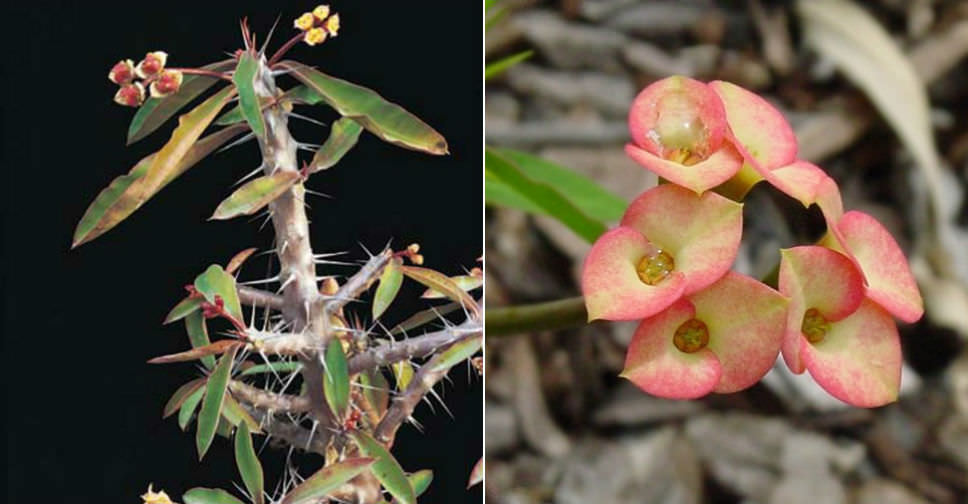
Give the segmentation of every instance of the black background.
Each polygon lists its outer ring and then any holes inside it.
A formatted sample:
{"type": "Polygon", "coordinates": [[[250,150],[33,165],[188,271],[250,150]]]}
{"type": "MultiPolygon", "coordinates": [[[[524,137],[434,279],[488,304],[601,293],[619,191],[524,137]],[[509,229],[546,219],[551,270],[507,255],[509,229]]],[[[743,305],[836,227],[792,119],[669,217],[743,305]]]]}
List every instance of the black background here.
{"type": "MultiPolygon", "coordinates": [[[[244,219],[216,223],[205,221],[238,178],[257,167],[258,149],[252,142],[202,161],[116,228],[92,242],[68,251],[74,226],[97,193],[141,158],[164,144],[173,122],[134,146],[124,147],[127,125],[134,111],[111,103],[116,87],[105,78],[110,66],[122,57],[137,60],[149,50],[166,50],[170,66],[202,66],[241,46],[237,19],[247,15],[261,43],[277,14],[282,14],[272,47],[293,36],[292,19],[316,4],[297,2],[191,2],[61,3],[33,1],[4,6],[2,130],[3,212],[3,376],[6,388],[7,502],[136,502],[150,481],[179,500],[182,492],[197,485],[232,489],[238,478],[229,442],[218,437],[202,464],[196,460],[193,435],[180,432],[174,419],[162,420],[159,412],[172,391],[196,374],[193,364],[147,366],[147,358],[187,348],[182,325],[160,326],[168,309],[185,293],[181,288],[210,263],[225,263],[235,252],[251,246],[268,249],[272,232],[244,219]]],[[[365,258],[361,244],[374,251],[391,239],[398,248],[418,240],[429,266],[453,274],[473,265],[482,251],[482,147],[481,8],[477,2],[393,2],[356,0],[330,3],[342,16],[341,36],[315,48],[299,45],[289,56],[375,90],[423,118],[449,140],[451,156],[436,157],[397,148],[366,134],[339,166],[314,176],[307,186],[333,198],[311,198],[312,242],[316,252],[347,250],[351,259],[365,258]]],[[[405,469],[433,468],[436,479],[422,502],[481,502],[481,488],[463,489],[482,448],[482,386],[461,367],[453,372],[443,396],[455,419],[421,404],[415,413],[426,432],[403,426],[394,451],[405,469]]],[[[406,287],[388,319],[398,320],[426,303],[401,301],[418,296],[420,289],[406,287]]],[[[321,144],[328,129],[297,121],[296,139],[321,144]]],[[[275,486],[281,452],[267,447],[267,489],[275,486]]],[[[267,265],[264,258],[247,263],[242,276],[252,278],[267,265]]],[[[329,123],[333,112],[319,108],[307,112],[329,123]]],[[[347,269],[323,269],[319,272],[349,273],[347,269]]],[[[318,457],[303,455],[318,467],[318,457]]]]}

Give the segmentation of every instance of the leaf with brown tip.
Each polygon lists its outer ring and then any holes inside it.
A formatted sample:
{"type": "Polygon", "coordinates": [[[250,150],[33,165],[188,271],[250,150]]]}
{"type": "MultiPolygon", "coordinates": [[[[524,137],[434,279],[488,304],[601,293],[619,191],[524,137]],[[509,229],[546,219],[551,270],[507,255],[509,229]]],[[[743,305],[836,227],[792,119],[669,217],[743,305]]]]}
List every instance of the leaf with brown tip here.
{"type": "Polygon", "coordinates": [[[227,339],[217,341],[211,344],[182,352],[156,357],[146,361],[151,364],[162,364],[178,362],[183,362],[200,359],[206,356],[222,354],[232,349],[244,346],[244,343],[238,340],[227,339]]]}
{"type": "Polygon", "coordinates": [[[447,297],[461,304],[476,315],[479,315],[480,309],[475,300],[446,275],[431,269],[413,266],[401,266],[400,268],[404,275],[414,280],[435,291],[442,293],[447,297]]]}
{"type": "Polygon", "coordinates": [[[270,202],[277,198],[294,185],[301,179],[301,173],[292,171],[278,171],[274,174],[262,176],[248,182],[234,192],[227,198],[221,202],[210,219],[217,220],[226,220],[242,215],[251,215],[257,212],[270,202]]]}
{"type": "Polygon", "coordinates": [[[241,251],[232,257],[225,268],[225,271],[230,274],[233,274],[251,255],[257,251],[257,248],[253,247],[241,251]]]}
{"type": "Polygon", "coordinates": [[[374,463],[374,459],[362,457],[350,459],[324,467],[308,478],[286,495],[280,504],[304,504],[316,502],[363,472],[374,463]]]}
{"type": "Polygon", "coordinates": [[[186,383],[177,389],[165,406],[163,412],[163,418],[166,418],[173,414],[180,409],[188,397],[195,393],[198,389],[205,385],[205,379],[199,378],[186,383]]]}
{"type": "Polygon", "coordinates": [[[331,132],[326,141],[316,152],[310,164],[310,174],[327,169],[337,164],[346,153],[356,144],[363,129],[362,125],[353,119],[345,117],[334,122],[331,128],[331,132]]]}

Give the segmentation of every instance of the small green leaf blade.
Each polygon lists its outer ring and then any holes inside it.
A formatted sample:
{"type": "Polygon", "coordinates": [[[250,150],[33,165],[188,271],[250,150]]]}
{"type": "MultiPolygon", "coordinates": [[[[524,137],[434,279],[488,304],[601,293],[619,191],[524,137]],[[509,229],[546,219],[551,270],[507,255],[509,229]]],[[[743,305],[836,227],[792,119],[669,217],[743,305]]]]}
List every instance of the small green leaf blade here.
{"type": "Polygon", "coordinates": [[[413,487],[400,465],[384,446],[367,434],[359,430],[348,434],[358,446],[362,454],[375,459],[371,471],[389,493],[402,504],[416,504],[416,495],[413,487]]]}
{"type": "Polygon", "coordinates": [[[244,423],[248,428],[251,434],[261,432],[260,425],[238,401],[234,399],[230,393],[225,395],[222,413],[223,419],[227,421],[230,425],[236,427],[244,423]]]}
{"type": "Polygon", "coordinates": [[[349,403],[350,388],[347,359],[340,340],[334,337],[328,344],[325,353],[324,393],[328,404],[332,412],[340,419],[345,417],[349,403]]]}
{"type": "MultiPolygon", "coordinates": [[[[201,311],[196,311],[186,316],[185,323],[191,346],[196,349],[206,347],[211,344],[207,329],[206,321],[201,311]]],[[[215,365],[215,359],[212,355],[208,355],[201,358],[201,360],[206,369],[212,369],[215,365]]],[[[197,298],[201,303],[201,298],[197,298]]]]}
{"type": "Polygon", "coordinates": [[[258,364],[247,368],[239,374],[242,376],[247,376],[268,373],[284,373],[299,372],[302,368],[302,363],[294,361],[290,362],[281,362],[273,362],[265,364],[258,364]]]}
{"type": "Polygon", "coordinates": [[[255,91],[255,81],[259,67],[258,55],[251,51],[245,51],[241,55],[233,76],[233,81],[239,94],[239,107],[243,116],[257,137],[264,138],[266,129],[258,97],[255,91]]]}
{"type": "Polygon", "coordinates": [[[506,57],[495,62],[485,65],[485,80],[488,80],[504,72],[513,66],[529,58],[533,55],[533,51],[527,50],[506,57]]]}
{"type": "Polygon", "coordinates": [[[240,300],[239,301],[235,278],[224,270],[221,265],[213,264],[204,272],[197,277],[194,282],[194,286],[197,291],[203,295],[208,302],[214,304],[216,303],[215,296],[221,297],[224,303],[225,310],[234,318],[238,321],[244,321],[240,300]]]}
{"type": "Polygon", "coordinates": [[[291,171],[278,171],[274,174],[259,177],[245,184],[220,203],[210,219],[217,220],[225,220],[244,215],[251,215],[257,212],[270,202],[278,197],[298,182],[301,177],[300,173],[291,171]]]}
{"type": "Polygon", "coordinates": [[[214,489],[197,487],[190,490],[181,496],[185,504],[246,504],[222,489],[214,489]]]}
{"type": "Polygon", "coordinates": [[[166,364],[178,362],[184,362],[201,359],[207,356],[219,355],[231,350],[237,349],[245,344],[241,341],[229,339],[217,341],[211,344],[185,351],[172,354],[168,354],[153,358],[147,361],[149,364],[166,364]]]}
{"type": "Polygon", "coordinates": [[[391,368],[393,372],[396,383],[397,390],[401,392],[407,388],[414,374],[414,370],[412,365],[409,361],[403,360],[391,364],[391,368]]]}
{"type": "Polygon", "coordinates": [[[303,504],[314,503],[357,476],[374,464],[374,458],[358,458],[348,459],[338,463],[329,465],[316,472],[287,494],[280,504],[303,504]]]}
{"type": "Polygon", "coordinates": [[[602,222],[593,219],[580,210],[551,185],[535,181],[523,173],[517,165],[494,149],[487,148],[485,154],[485,171],[536,205],[587,241],[592,242],[607,229],[602,222]]]}
{"type": "Polygon", "coordinates": [[[235,434],[235,453],[236,463],[244,484],[255,504],[264,504],[265,500],[264,493],[264,476],[262,467],[255,451],[247,423],[241,422],[235,434]]]}
{"type": "Polygon", "coordinates": [[[178,424],[182,431],[186,429],[203,397],[207,387],[199,387],[199,388],[185,399],[179,411],[178,424]]]}
{"type": "Polygon", "coordinates": [[[197,298],[187,297],[181,301],[169,312],[164,321],[163,324],[168,324],[184,318],[188,315],[200,309],[202,298],[197,298]]]}
{"type": "MultiPolygon", "coordinates": [[[[484,282],[483,275],[460,275],[450,277],[457,287],[466,292],[482,287],[484,282]]],[[[443,294],[432,289],[429,289],[420,296],[425,299],[437,299],[447,297],[443,294]]]]}
{"type": "Polygon", "coordinates": [[[407,477],[414,489],[415,495],[417,498],[424,493],[429,487],[433,479],[433,471],[429,469],[425,469],[410,473],[407,477]]]}
{"type": "Polygon", "coordinates": [[[216,432],[221,415],[224,399],[234,360],[238,347],[234,347],[219,359],[218,363],[209,378],[198,419],[198,429],[196,435],[196,447],[201,461],[210,446],[216,432]]]}
{"type": "Polygon", "coordinates": [[[447,143],[443,136],[424,122],[401,107],[384,99],[377,93],[369,89],[325,74],[313,68],[294,61],[283,61],[281,66],[290,70],[291,75],[317,94],[328,104],[343,116],[352,118],[361,124],[368,130],[385,141],[407,148],[437,155],[448,154],[447,143]]]}
{"type": "Polygon", "coordinates": [[[205,384],[205,379],[196,379],[184,384],[175,391],[163,409],[163,418],[166,418],[170,416],[180,409],[190,395],[191,396],[205,384]]]}
{"type": "Polygon", "coordinates": [[[403,276],[402,272],[400,268],[402,262],[398,259],[393,259],[387,263],[379,279],[379,283],[373,298],[372,307],[372,316],[374,320],[378,319],[385,311],[396,297],[402,284],[403,276]]]}
{"type": "Polygon", "coordinates": [[[435,291],[440,292],[450,299],[462,304],[465,308],[471,311],[475,314],[479,314],[479,308],[475,300],[445,275],[432,269],[413,266],[400,266],[402,273],[412,279],[435,291]]]}
{"type": "Polygon", "coordinates": [[[380,368],[360,373],[360,381],[363,386],[363,393],[364,397],[374,410],[376,417],[370,419],[374,424],[378,423],[387,410],[389,401],[389,385],[380,368]]]}
{"type": "Polygon", "coordinates": [[[459,363],[471,357],[481,349],[482,343],[482,337],[476,336],[453,344],[436,356],[432,361],[431,371],[434,372],[446,370],[459,363]]]}
{"type": "Polygon", "coordinates": [[[325,142],[316,152],[310,164],[310,174],[327,169],[337,164],[356,143],[363,129],[362,125],[353,119],[344,117],[333,123],[330,134],[325,142]]]}

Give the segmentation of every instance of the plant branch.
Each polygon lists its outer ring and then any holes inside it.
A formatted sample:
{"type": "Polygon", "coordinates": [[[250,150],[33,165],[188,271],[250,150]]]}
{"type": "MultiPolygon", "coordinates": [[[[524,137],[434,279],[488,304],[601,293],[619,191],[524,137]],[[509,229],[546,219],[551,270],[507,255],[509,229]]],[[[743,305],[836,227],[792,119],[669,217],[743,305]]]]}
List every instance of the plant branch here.
{"type": "Polygon", "coordinates": [[[385,267],[392,257],[392,253],[388,248],[369,259],[359,271],[348,279],[346,283],[331,297],[326,298],[325,305],[325,313],[330,316],[334,315],[350,301],[355,299],[370,287],[381,275],[385,267]]]}
{"type": "Polygon", "coordinates": [[[239,298],[241,303],[248,306],[259,307],[267,307],[274,310],[281,311],[284,304],[283,297],[275,294],[246,286],[238,286],[238,292],[239,298]]]}
{"type": "Polygon", "coordinates": [[[563,299],[547,302],[487,309],[485,317],[487,335],[492,336],[503,336],[540,331],[552,330],[577,327],[587,324],[587,313],[583,296],[563,299]]]}
{"type": "Polygon", "coordinates": [[[278,438],[293,447],[321,455],[325,457],[327,444],[331,435],[328,429],[319,429],[311,430],[289,422],[276,418],[271,415],[247,405],[242,405],[260,424],[262,430],[272,437],[278,438]]]}
{"type": "Polygon", "coordinates": [[[416,357],[418,358],[425,357],[443,348],[463,339],[469,334],[482,334],[482,327],[478,321],[467,321],[462,324],[434,332],[396,342],[382,344],[350,358],[348,364],[350,373],[352,374],[416,357]]]}
{"type": "Polygon", "coordinates": [[[298,396],[286,394],[280,394],[267,391],[240,381],[232,380],[229,383],[229,388],[235,398],[255,408],[272,411],[298,413],[310,410],[309,399],[305,396],[298,396]]]}

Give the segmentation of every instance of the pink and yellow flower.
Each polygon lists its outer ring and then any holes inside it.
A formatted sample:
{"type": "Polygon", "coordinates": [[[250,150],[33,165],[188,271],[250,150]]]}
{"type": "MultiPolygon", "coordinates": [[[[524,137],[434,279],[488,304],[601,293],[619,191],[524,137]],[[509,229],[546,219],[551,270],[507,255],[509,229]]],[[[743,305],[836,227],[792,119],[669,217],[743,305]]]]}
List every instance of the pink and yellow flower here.
{"type": "Polygon", "coordinates": [[[742,205],[711,192],[700,196],[680,186],[666,184],[648,190],[630,204],[619,226],[603,235],[595,242],[584,263],[582,283],[589,319],[636,320],[651,316],[668,307],[684,295],[692,294],[714,283],[728,271],[737,254],[742,228],[742,205]]]}
{"type": "Polygon", "coordinates": [[[138,107],[144,102],[145,96],[145,90],[143,86],[140,82],[135,82],[121,86],[114,96],[114,101],[121,105],[133,107],[138,107]]]}
{"type": "Polygon", "coordinates": [[[135,70],[133,62],[129,59],[125,59],[120,61],[113,66],[109,72],[108,79],[116,84],[122,85],[130,83],[133,79],[135,75],[135,70]]]}
{"type": "Polygon", "coordinates": [[[677,301],[665,310],[642,321],[635,333],[626,357],[625,368],[621,375],[649,394],[672,399],[691,399],[704,396],[712,392],[731,393],[750,387],[762,378],[771,368],[779,353],[783,339],[788,301],[776,291],[753,279],[737,273],[730,272],[708,287],[677,301]]]}
{"type": "Polygon", "coordinates": [[[143,60],[139,62],[135,70],[139,78],[148,79],[157,75],[164,69],[167,59],[167,53],[160,51],[155,51],[147,54],[143,60]]]}
{"type": "Polygon", "coordinates": [[[183,81],[183,76],[182,72],[173,70],[163,70],[160,74],[149,86],[150,94],[153,98],[164,98],[178,91],[183,81]]]}

